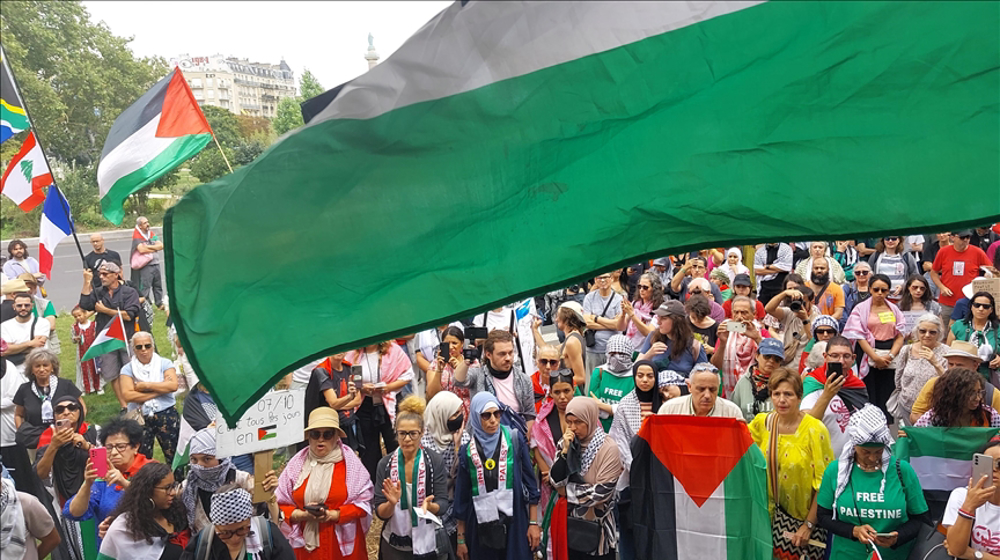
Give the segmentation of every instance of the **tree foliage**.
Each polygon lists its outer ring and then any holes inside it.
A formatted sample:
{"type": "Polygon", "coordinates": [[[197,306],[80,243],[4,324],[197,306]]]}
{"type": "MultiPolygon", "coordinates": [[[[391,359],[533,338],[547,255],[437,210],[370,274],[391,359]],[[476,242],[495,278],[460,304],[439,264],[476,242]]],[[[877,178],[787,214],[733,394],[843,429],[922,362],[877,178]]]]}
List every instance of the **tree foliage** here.
{"type": "Polygon", "coordinates": [[[295,98],[282,98],[277,105],[275,117],[272,122],[272,126],[276,135],[280,136],[304,124],[299,100],[295,98]]]}
{"type": "Polygon", "coordinates": [[[326,91],[323,87],[311,72],[306,68],[300,78],[300,86],[301,100],[306,100],[319,95],[326,91]]]}

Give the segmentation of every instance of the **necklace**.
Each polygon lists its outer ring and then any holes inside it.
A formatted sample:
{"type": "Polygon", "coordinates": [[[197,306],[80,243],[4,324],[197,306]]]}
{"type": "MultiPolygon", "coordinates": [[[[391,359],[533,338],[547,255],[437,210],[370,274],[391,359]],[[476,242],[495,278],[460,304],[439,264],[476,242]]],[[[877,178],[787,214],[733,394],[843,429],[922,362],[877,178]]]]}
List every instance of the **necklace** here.
{"type": "Polygon", "coordinates": [[[855,460],[856,465],[865,472],[875,472],[881,469],[881,461],[873,466],[871,467],[865,465],[855,460]]]}

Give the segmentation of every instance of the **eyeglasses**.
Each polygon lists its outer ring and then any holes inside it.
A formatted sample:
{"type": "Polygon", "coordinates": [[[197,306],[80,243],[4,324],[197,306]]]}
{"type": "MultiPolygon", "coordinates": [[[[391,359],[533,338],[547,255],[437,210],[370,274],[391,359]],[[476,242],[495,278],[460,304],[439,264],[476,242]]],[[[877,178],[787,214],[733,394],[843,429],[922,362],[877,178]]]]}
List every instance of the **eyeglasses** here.
{"type": "Polygon", "coordinates": [[[54,411],[57,415],[63,413],[67,411],[74,412],[81,410],[77,405],[73,404],[69,404],[67,405],[59,405],[54,407],[54,411]]]}
{"type": "Polygon", "coordinates": [[[645,285],[638,285],[638,289],[641,290],[646,290],[651,288],[651,286],[645,285]]]}
{"type": "Polygon", "coordinates": [[[254,534],[250,526],[246,526],[234,530],[216,531],[216,535],[221,539],[226,539],[230,538],[234,536],[245,537],[254,534]]]}
{"type": "Polygon", "coordinates": [[[847,353],[845,354],[827,354],[827,358],[832,361],[839,362],[847,361],[853,359],[853,353],[847,353]]]}
{"type": "Polygon", "coordinates": [[[819,335],[828,335],[826,334],[832,335],[837,333],[837,331],[833,329],[824,328],[822,329],[818,329],[814,332],[819,335]]]}
{"type": "Polygon", "coordinates": [[[319,430],[309,430],[308,435],[309,439],[314,440],[332,440],[337,433],[336,430],[329,429],[321,431],[319,430]]]}
{"type": "Polygon", "coordinates": [[[868,290],[874,293],[887,293],[891,290],[888,288],[879,288],[873,287],[868,290]]]}
{"type": "Polygon", "coordinates": [[[136,344],[135,347],[136,350],[142,350],[149,349],[153,348],[153,343],[148,343],[150,344],[136,344]]]}
{"type": "Polygon", "coordinates": [[[132,446],[132,444],[126,443],[121,443],[117,444],[105,444],[106,449],[117,451],[118,453],[122,453],[132,446]]]}
{"type": "Polygon", "coordinates": [[[981,309],[990,309],[994,306],[990,305],[992,304],[986,303],[975,302],[970,305],[974,308],[981,309]]]}
{"type": "Polygon", "coordinates": [[[855,275],[858,276],[866,276],[870,274],[870,271],[861,270],[859,271],[855,271],[855,275]]]}
{"type": "Polygon", "coordinates": [[[885,236],[884,241],[888,242],[892,242],[899,241],[899,237],[886,237],[885,236]]]}
{"type": "Polygon", "coordinates": [[[153,488],[162,490],[169,494],[169,493],[173,493],[179,490],[181,486],[181,483],[176,481],[166,486],[157,486],[153,488]]]}
{"type": "Polygon", "coordinates": [[[935,336],[939,334],[939,330],[934,330],[924,329],[920,328],[922,329],[918,329],[919,334],[921,335],[925,335],[929,334],[931,335],[935,335],[935,336]]]}
{"type": "Polygon", "coordinates": [[[610,280],[610,276],[600,276],[595,278],[598,281],[606,281],[610,280]]]}
{"type": "Polygon", "coordinates": [[[415,440],[419,439],[421,435],[421,431],[396,431],[397,439],[401,441],[406,439],[415,440]]]}
{"type": "Polygon", "coordinates": [[[495,420],[500,420],[502,413],[499,409],[494,411],[481,413],[480,416],[482,421],[488,421],[491,417],[497,419],[495,420]]]}
{"type": "Polygon", "coordinates": [[[540,358],[537,360],[540,365],[546,365],[551,367],[555,367],[559,365],[560,360],[556,359],[550,359],[540,358]]]}

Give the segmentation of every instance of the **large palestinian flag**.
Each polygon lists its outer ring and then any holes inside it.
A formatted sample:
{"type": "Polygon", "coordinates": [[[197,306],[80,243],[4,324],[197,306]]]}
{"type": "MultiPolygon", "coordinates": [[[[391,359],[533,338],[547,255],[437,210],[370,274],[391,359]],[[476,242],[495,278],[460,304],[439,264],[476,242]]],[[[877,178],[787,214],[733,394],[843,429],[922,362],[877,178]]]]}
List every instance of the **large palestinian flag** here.
{"type": "Polygon", "coordinates": [[[124,217],[123,202],[129,195],[154,181],[200,151],[211,139],[212,132],[179,68],[170,73],[118,117],[113,125],[105,142],[98,167],[98,181],[103,216],[118,226],[124,217]]]}
{"type": "Polygon", "coordinates": [[[637,557],[659,560],[685,560],[699,558],[718,560],[759,560],[771,557],[772,548],[769,517],[765,459],[753,441],[746,424],[738,419],[654,415],[646,420],[632,444],[633,461],[631,471],[632,510],[637,557]]]}

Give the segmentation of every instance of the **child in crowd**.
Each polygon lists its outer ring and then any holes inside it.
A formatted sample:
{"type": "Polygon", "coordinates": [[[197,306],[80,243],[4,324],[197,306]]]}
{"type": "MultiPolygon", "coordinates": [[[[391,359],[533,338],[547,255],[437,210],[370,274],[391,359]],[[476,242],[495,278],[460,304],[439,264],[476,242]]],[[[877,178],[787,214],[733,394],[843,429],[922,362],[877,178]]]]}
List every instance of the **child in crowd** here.
{"type": "Polygon", "coordinates": [[[76,321],[72,326],[72,341],[77,347],[76,386],[85,394],[97,393],[103,395],[103,382],[98,372],[97,360],[93,358],[84,361],[82,359],[96,338],[96,327],[92,319],[92,313],[77,306],[70,312],[76,321]]]}

